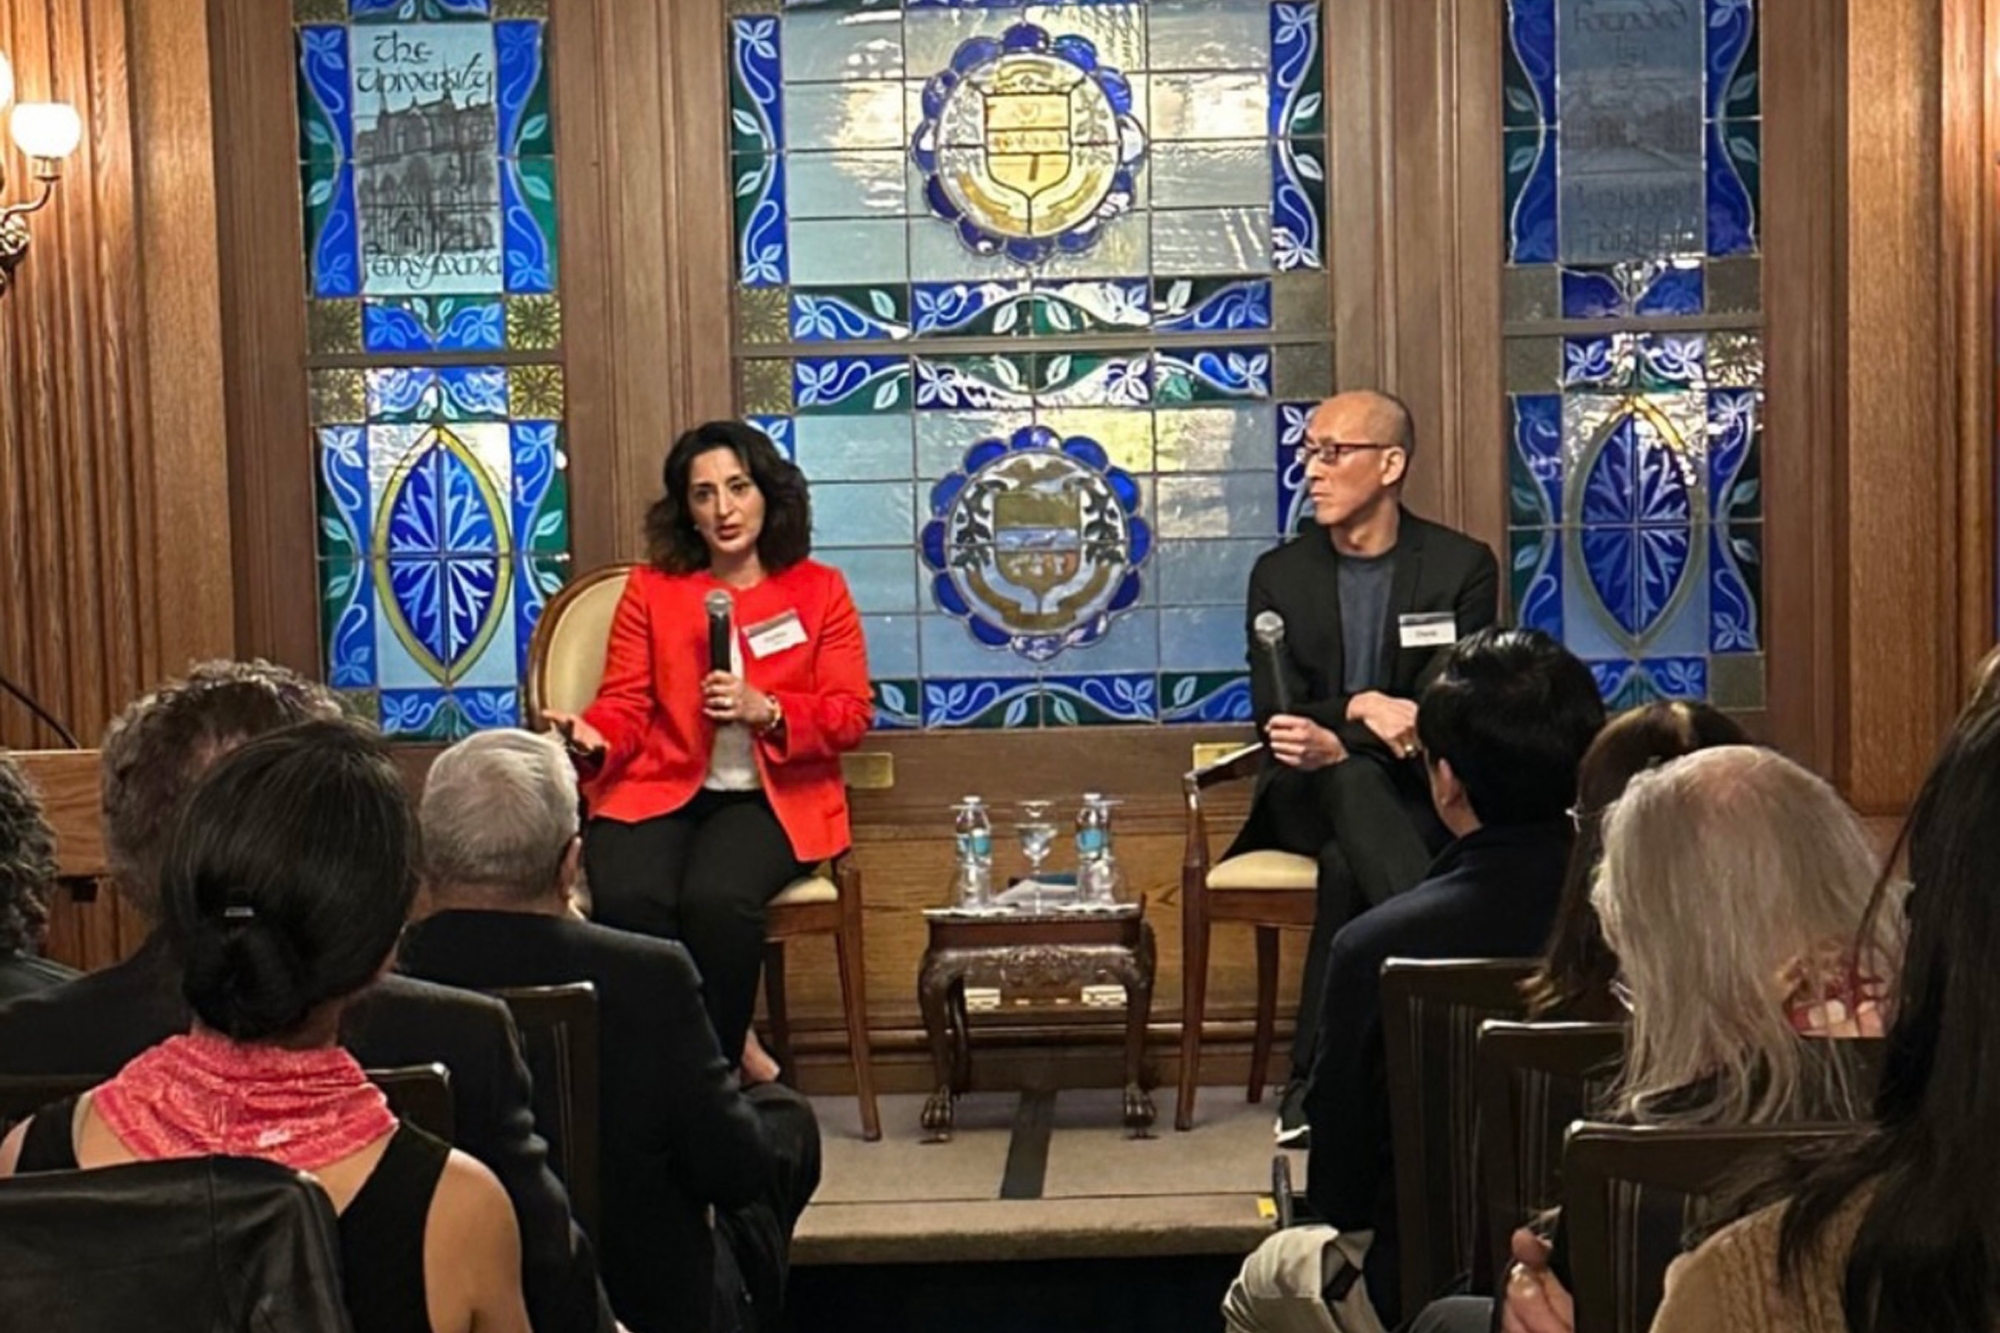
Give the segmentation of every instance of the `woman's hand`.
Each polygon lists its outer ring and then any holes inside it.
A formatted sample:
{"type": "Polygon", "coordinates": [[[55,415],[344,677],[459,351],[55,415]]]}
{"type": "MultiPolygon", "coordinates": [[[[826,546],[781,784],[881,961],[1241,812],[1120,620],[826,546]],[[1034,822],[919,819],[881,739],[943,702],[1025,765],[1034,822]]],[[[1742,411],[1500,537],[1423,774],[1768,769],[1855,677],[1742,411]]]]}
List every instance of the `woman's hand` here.
{"type": "Polygon", "coordinates": [[[1511,1267],[1505,1289],[1502,1323],[1503,1333],[1575,1333],[1573,1299],[1548,1266],[1551,1247],[1530,1229],[1522,1227],[1513,1234],[1512,1249],[1515,1262],[1511,1267]]]}
{"type": "Polygon", "coordinates": [[[607,742],[596,728],[576,715],[555,710],[543,710],[543,719],[561,738],[572,756],[579,758],[601,757],[608,749],[607,742]]]}
{"type": "Polygon", "coordinates": [[[718,723],[741,723],[756,730],[766,726],[775,718],[769,699],[763,692],[752,688],[742,679],[727,672],[713,671],[702,679],[703,710],[707,716],[718,723]]]}

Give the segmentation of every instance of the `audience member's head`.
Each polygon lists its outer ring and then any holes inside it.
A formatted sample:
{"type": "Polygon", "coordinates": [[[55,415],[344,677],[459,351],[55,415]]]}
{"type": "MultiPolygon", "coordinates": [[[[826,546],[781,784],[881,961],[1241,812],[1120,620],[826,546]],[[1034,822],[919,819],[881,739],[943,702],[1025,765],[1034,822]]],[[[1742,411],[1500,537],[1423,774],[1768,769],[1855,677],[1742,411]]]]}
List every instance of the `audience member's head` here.
{"type": "Polygon", "coordinates": [[[1826,782],[1774,751],[1745,745],[1703,749],[1633,778],[1606,817],[1594,902],[1629,991],[1632,1019],[1625,1070],[1615,1094],[1620,1111],[1639,1121],[1668,1119],[1748,1125],[1851,1112],[1846,1062],[1837,1055],[1806,1061],[1802,1033],[1838,1029],[1871,1015],[1895,944],[1880,939],[1855,952],[1876,877],[1875,855],[1857,816],[1826,782]]]}
{"type": "Polygon", "coordinates": [[[433,908],[494,907],[511,910],[562,910],[576,876],[579,846],[578,795],[574,771],[561,746],[549,736],[509,728],[481,732],[443,752],[431,766],[419,809],[424,841],[426,893],[433,908]]]}
{"type": "Polygon", "coordinates": [[[1538,630],[1488,628],[1464,638],[1448,652],[1441,674],[1423,691],[1416,728],[1425,753],[1434,801],[1443,822],[1457,835],[1476,827],[1550,823],[1564,819],[1575,798],[1579,761],[1605,719],[1601,698],[1590,671],[1562,645],[1538,630]]]}
{"type": "Polygon", "coordinates": [[[18,765],[7,755],[0,752],[0,956],[39,952],[48,919],[48,898],[57,872],[53,834],[44,820],[39,797],[18,765]]]}
{"type": "Polygon", "coordinates": [[[1748,744],[1750,738],[1734,720],[1703,702],[1670,701],[1647,704],[1625,711],[1607,723],[1587,750],[1578,771],[1576,801],[1571,811],[1576,833],[1557,915],[1541,968],[1523,988],[1532,1018],[1555,1015],[1586,1016],[1603,1012],[1618,970],[1618,959],[1605,942],[1590,892],[1601,851],[1603,816],[1636,774],[1673,759],[1712,746],[1748,744]]]}
{"type": "MultiPolygon", "coordinates": [[[[2000,1175],[2000,1079],[2000,968],[2000,896],[1994,889],[1994,867],[2000,863],[2000,710],[1985,707],[1962,714],[1916,798],[1907,828],[1914,897],[1875,1106],[1876,1130],[1814,1172],[1785,1218],[1781,1249],[1782,1266],[1795,1282],[1832,1220],[1864,1185],[1872,1188],[1847,1262],[1842,1300],[1847,1327],[1858,1333],[1894,1333],[1918,1329],[1989,1329],[2000,1323],[2000,1200],[1989,1183],[2000,1175]]],[[[1878,886],[1869,917],[1896,919],[1896,886],[1885,876],[1878,886]]]]}
{"type": "Polygon", "coordinates": [[[251,738],[305,721],[338,719],[342,711],[331,692],[285,668],[265,662],[210,661],[192,667],[185,679],[170,681],[129,705],[106,731],[101,751],[103,831],[110,870],[123,895],[150,920],[159,917],[158,886],[161,857],[179,807],[204,771],[221,756],[251,738]]]}
{"type": "Polygon", "coordinates": [[[362,989],[384,969],[408,918],[416,886],[417,828],[401,776],[383,744],[350,722],[310,722],[249,741],[217,760],[188,797],[164,849],[159,880],[163,924],[181,962],[184,995],[201,1024],[241,1043],[291,1044],[304,1036],[323,1036],[338,1002],[362,989]]]}

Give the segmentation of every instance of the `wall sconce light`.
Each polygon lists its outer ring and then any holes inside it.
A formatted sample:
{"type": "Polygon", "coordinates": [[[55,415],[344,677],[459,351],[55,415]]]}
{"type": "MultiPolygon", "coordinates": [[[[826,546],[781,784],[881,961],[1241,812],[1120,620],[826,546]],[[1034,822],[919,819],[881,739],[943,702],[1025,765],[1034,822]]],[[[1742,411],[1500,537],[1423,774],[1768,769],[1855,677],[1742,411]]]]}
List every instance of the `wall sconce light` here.
{"type": "MultiPolygon", "coordinates": [[[[0,206],[0,298],[11,289],[13,272],[26,257],[30,238],[26,217],[47,205],[62,171],[62,163],[80,144],[83,123],[76,109],[67,103],[22,103],[14,107],[11,117],[12,140],[30,160],[30,177],[41,184],[40,196],[27,203],[0,206]]],[[[5,54],[0,52],[0,112],[4,112],[13,97],[13,72],[5,54]]],[[[0,156],[0,192],[6,187],[5,159],[0,156]]]]}

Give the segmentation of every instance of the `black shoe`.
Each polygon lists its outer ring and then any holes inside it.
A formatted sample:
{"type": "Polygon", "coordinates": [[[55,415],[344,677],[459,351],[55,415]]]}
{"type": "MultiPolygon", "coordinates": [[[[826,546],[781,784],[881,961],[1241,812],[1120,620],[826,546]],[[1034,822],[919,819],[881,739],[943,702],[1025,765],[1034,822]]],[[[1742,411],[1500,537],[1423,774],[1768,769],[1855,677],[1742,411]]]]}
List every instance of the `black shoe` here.
{"type": "Polygon", "coordinates": [[[1280,1099],[1279,1112],[1274,1130],[1277,1145],[1286,1149],[1308,1150],[1310,1146],[1310,1128],[1306,1118],[1304,1103],[1306,1085],[1303,1080],[1295,1079],[1288,1082],[1280,1099]]]}

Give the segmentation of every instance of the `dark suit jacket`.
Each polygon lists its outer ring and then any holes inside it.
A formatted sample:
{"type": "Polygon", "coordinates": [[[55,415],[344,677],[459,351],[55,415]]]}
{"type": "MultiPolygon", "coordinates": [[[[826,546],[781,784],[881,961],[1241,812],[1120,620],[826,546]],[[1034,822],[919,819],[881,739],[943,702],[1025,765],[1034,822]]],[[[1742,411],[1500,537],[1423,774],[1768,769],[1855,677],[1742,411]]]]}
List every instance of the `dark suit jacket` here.
{"type": "MultiPolygon", "coordinates": [[[[534,1130],[529,1079],[505,1005],[484,997],[391,975],[351,1004],[343,1021],[342,1042],[363,1065],[374,1069],[440,1061],[450,1070],[455,1115],[454,1144],[493,1169],[513,1202],[522,1235],[525,1292],[536,1333],[609,1329],[611,1323],[588,1242],[570,1221],[567,1194],[547,1166],[545,1146],[534,1130]]],[[[164,942],[157,935],[125,962],[0,1006],[0,1072],[109,1076],[146,1048],[190,1028],[191,1015],[179,991],[178,971],[164,942]]]]}
{"type": "MultiPolygon", "coordinates": [[[[1306,717],[1335,732],[1351,752],[1370,755],[1393,767],[1402,763],[1363,723],[1346,719],[1350,696],[1344,691],[1345,657],[1338,591],[1339,554],[1323,529],[1313,527],[1259,558],[1250,577],[1245,621],[1254,719],[1260,731],[1278,710],[1278,688],[1270,657],[1257,643],[1253,627],[1258,613],[1274,610],[1285,620],[1285,640],[1278,655],[1292,714],[1306,717]]],[[[1403,510],[1378,676],[1383,693],[1413,700],[1440,670],[1447,648],[1400,648],[1397,617],[1408,614],[1452,611],[1460,638],[1497,622],[1498,563],[1483,543],[1403,510]]],[[[1277,843],[1268,825],[1271,813],[1259,800],[1230,854],[1277,843]]]]}
{"type": "Polygon", "coordinates": [[[709,1327],[715,1258],[706,1207],[730,1208],[748,1203],[767,1187],[775,1160],[762,1120],[741,1090],[721,1050],[702,1000],[699,974],[683,945],[564,917],[501,911],[448,911],[418,923],[404,940],[401,966],[413,975],[481,990],[590,981],[597,989],[599,1004],[603,1275],[618,1317],[640,1333],[709,1327]]]}
{"type": "Polygon", "coordinates": [[[1440,855],[1421,884],[1354,919],[1336,934],[1329,957],[1317,1051],[1305,1099],[1312,1144],[1308,1167],[1308,1198],[1317,1216],[1345,1230],[1372,1228],[1377,1236],[1366,1263],[1388,1277],[1370,1284],[1371,1298],[1388,1326],[1396,1323],[1398,1251],[1380,978],[1383,962],[1392,957],[1424,959],[1527,957],[1539,954],[1553,922],[1572,840],[1568,822],[1549,825],[1482,828],[1456,841],[1440,855]]]}

